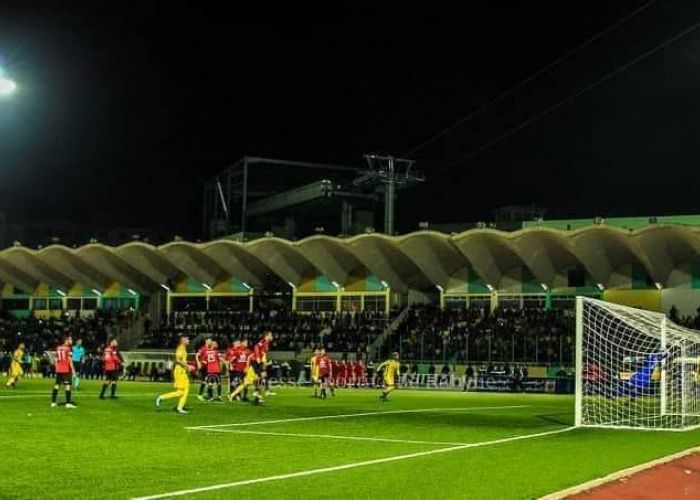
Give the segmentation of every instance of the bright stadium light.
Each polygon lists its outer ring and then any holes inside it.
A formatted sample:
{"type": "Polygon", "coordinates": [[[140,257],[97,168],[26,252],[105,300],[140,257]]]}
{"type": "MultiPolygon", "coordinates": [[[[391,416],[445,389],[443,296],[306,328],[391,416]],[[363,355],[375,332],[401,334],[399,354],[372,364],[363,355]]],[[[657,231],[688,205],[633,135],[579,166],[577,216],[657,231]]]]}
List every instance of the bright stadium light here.
{"type": "Polygon", "coordinates": [[[244,287],[248,290],[252,290],[252,287],[246,282],[242,282],[243,287],[244,287]]]}
{"type": "Polygon", "coordinates": [[[340,289],[341,288],[339,284],[335,281],[333,281],[331,282],[333,286],[337,289],[340,289]]]}
{"type": "Polygon", "coordinates": [[[292,289],[296,289],[297,288],[293,283],[288,281],[288,283],[292,289]]]}
{"type": "Polygon", "coordinates": [[[388,283],[384,280],[381,280],[380,282],[382,286],[386,289],[390,288],[388,283]]]}
{"type": "Polygon", "coordinates": [[[170,291],[170,288],[165,284],[160,284],[160,285],[164,290],[169,291],[170,291]]]}
{"type": "Polygon", "coordinates": [[[490,284],[487,283],[486,286],[489,291],[492,292],[494,291],[494,287],[490,284]]]}
{"type": "Polygon", "coordinates": [[[440,285],[435,285],[435,286],[441,293],[444,292],[444,288],[440,285]]]}
{"type": "Polygon", "coordinates": [[[137,296],[138,295],[137,292],[130,288],[127,289],[128,293],[129,293],[133,296],[137,296]]]}
{"type": "Polygon", "coordinates": [[[102,295],[102,293],[96,289],[93,288],[91,291],[97,295],[100,296],[102,295]]]}
{"type": "Polygon", "coordinates": [[[661,283],[657,282],[655,282],[655,285],[658,290],[662,290],[663,287],[661,283]]]}
{"type": "Polygon", "coordinates": [[[211,291],[212,289],[212,288],[209,284],[205,283],[202,283],[202,285],[206,290],[211,291]]]}
{"type": "Polygon", "coordinates": [[[66,297],[66,293],[62,290],[61,289],[57,289],[56,292],[62,297],[66,297]]]}
{"type": "Polygon", "coordinates": [[[604,291],[605,289],[604,285],[600,283],[598,283],[597,286],[598,287],[600,291],[604,291]]]}
{"type": "Polygon", "coordinates": [[[544,283],[540,283],[540,284],[542,288],[545,292],[548,291],[548,286],[544,283]]]}
{"type": "Polygon", "coordinates": [[[0,96],[8,96],[14,93],[17,87],[16,83],[12,80],[1,75],[0,73],[0,96]]]}

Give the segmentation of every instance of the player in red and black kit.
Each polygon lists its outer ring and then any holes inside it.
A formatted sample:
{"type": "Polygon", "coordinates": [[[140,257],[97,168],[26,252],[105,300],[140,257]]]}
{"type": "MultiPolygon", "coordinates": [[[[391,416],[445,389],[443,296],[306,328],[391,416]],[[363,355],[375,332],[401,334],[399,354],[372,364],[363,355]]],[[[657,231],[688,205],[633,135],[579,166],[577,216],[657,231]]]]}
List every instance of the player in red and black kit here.
{"type": "Polygon", "coordinates": [[[254,404],[259,405],[263,405],[264,403],[263,394],[266,387],[266,381],[267,375],[266,370],[267,360],[267,356],[273,336],[270,331],[266,331],[258,342],[254,346],[253,351],[250,357],[250,365],[253,369],[258,377],[254,394],[254,404]]]}
{"type": "MultiPolygon", "coordinates": [[[[320,395],[321,399],[326,399],[327,395],[327,389],[332,382],[333,375],[332,368],[332,361],[327,355],[325,349],[321,348],[319,354],[316,359],[316,363],[318,367],[319,382],[321,387],[321,393],[320,395]]],[[[332,384],[331,389],[332,391],[332,384]]]]}
{"type": "Polygon", "coordinates": [[[222,359],[218,349],[218,342],[212,341],[207,349],[204,350],[203,356],[203,360],[205,364],[207,392],[207,400],[210,401],[222,402],[221,391],[222,391],[221,382],[221,365],[222,359]],[[217,396],[215,399],[213,395],[214,386],[216,386],[217,392],[217,396]]]}
{"type": "Polygon", "coordinates": [[[366,380],[365,367],[362,359],[357,359],[355,365],[355,379],[358,387],[366,387],[366,380]]]}
{"type": "Polygon", "coordinates": [[[56,378],[52,393],[51,406],[56,407],[59,388],[63,385],[65,392],[65,408],[75,408],[76,406],[71,400],[71,388],[72,378],[75,371],[72,360],[72,337],[69,335],[64,338],[64,342],[56,348],[54,361],[55,367],[56,378]]]}
{"type": "Polygon", "coordinates": [[[206,385],[206,366],[204,358],[204,354],[205,350],[209,348],[212,341],[211,338],[207,338],[204,343],[200,348],[195,355],[195,360],[200,379],[200,384],[197,398],[202,401],[205,399],[203,395],[206,385]]]}
{"type": "MultiPolygon", "coordinates": [[[[251,354],[247,340],[236,340],[227,352],[225,358],[229,365],[229,395],[242,383],[245,376],[245,371],[248,364],[248,359],[251,354]]],[[[247,401],[247,386],[243,391],[242,401],[247,401]]]]}
{"type": "Polygon", "coordinates": [[[117,382],[121,373],[121,369],[123,365],[123,360],[120,353],[118,352],[116,339],[111,339],[103,351],[103,359],[105,378],[99,398],[104,400],[107,387],[111,385],[111,399],[116,399],[116,390],[117,382]]]}
{"type": "Polygon", "coordinates": [[[348,365],[347,365],[345,360],[340,360],[339,367],[339,382],[341,387],[346,387],[348,370],[348,365]]]}
{"type": "Polygon", "coordinates": [[[346,369],[346,387],[355,387],[356,381],[355,377],[356,363],[354,360],[348,360],[346,363],[347,368],[346,369]]]}

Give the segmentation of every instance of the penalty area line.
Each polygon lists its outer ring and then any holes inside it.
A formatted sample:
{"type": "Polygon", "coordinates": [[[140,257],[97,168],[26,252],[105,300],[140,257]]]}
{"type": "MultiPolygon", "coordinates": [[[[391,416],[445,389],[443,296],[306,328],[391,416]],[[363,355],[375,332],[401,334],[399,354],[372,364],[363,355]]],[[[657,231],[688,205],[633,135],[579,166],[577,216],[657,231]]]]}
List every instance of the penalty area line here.
{"type": "Polygon", "coordinates": [[[254,421],[248,422],[194,426],[186,427],[187,430],[194,430],[209,429],[229,427],[236,427],[260,425],[317,420],[349,418],[368,416],[419,413],[432,413],[461,411],[466,412],[477,411],[526,408],[530,405],[501,405],[499,406],[467,407],[414,409],[382,411],[344,414],[324,415],[318,416],[289,418],[285,419],[254,421]]]}
{"type": "Polygon", "coordinates": [[[377,459],[351,463],[335,466],[301,471],[271,476],[238,481],[196,488],[138,497],[134,497],[133,500],[153,500],[165,498],[190,495],[207,492],[234,488],[249,485],[315,475],[399,461],[446,453],[473,448],[482,447],[553,435],[571,431],[577,427],[566,427],[566,428],[531,434],[520,435],[492,440],[449,447],[377,459]]]}

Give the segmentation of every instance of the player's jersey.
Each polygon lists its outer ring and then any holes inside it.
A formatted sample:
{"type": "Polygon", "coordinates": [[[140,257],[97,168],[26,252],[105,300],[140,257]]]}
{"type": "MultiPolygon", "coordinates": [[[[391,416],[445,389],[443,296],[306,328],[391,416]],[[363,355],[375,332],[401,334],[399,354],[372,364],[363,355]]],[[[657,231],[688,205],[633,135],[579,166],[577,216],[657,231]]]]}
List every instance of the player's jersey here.
{"type": "Polygon", "coordinates": [[[67,374],[71,373],[71,358],[72,354],[70,346],[63,344],[56,348],[55,355],[55,372],[58,374],[67,374]]]}
{"type": "Polygon", "coordinates": [[[251,355],[251,351],[247,348],[241,347],[234,350],[234,354],[230,361],[232,371],[237,372],[243,372],[247,368],[251,355]]]}
{"type": "Polygon", "coordinates": [[[205,344],[197,351],[196,358],[197,362],[201,364],[205,364],[206,363],[205,358],[205,353],[208,349],[207,345],[205,344]]]}
{"type": "Polygon", "coordinates": [[[641,368],[630,377],[629,382],[632,386],[638,389],[644,389],[650,387],[653,380],[654,371],[660,364],[665,357],[665,354],[649,354],[646,358],[641,368]]]}
{"type": "Polygon", "coordinates": [[[19,348],[14,351],[12,360],[17,363],[21,363],[24,356],[24,350],[23,350],[19,348]]]}
{"type": "Polygon", "coordinates": [[[183,369],[187,369],[183,366],[187,364],[187,351],[185,345],[181,345],[177,347],[175,354],[175,360],[177,365],[183,369]]]}
{"type": "Polygon", "coordinates": [[[202,359],[205,364],[206,368],[207,374],[220,374],[221,357],[219,352],[215,349],[208,348],[204,352],[202,359]]]}
{"type": "Polygon", "coordinates": [[[363,378],[365,375],[365,371],[364,364],[360,361],[358,361],[355,365],[355,374],[356,378],[363,378]]]}
{"type": "Polygon", "coordinates": [[[105,371],[114,371],[118,370],[121,364],[121,359],[120,359],[116,348],[108,346],[104,350],[103,355],[104,363],[104,367],[105,371]]]}
{"type": "Polygon", "coordinates": [[[388,360],[383,363],[379,366],[384,368],[384,378],[386,383],[393,385],[397,374],[399,370],[400,366],[399,362],[395,360],[388,360]]]}
{"type": "Polygon", "coordinates": [[[318,371],[319,375],[324,376],[328,376],[331,372],[331,362],[330,357],[323,355],[317,357],[316,362],[318,367],[318,371]]]}
{"type": "Polygon", "coordinates": [[[267,362],[267,354],[269,350],[269,340],[262,338],[256,343],[254,347],[252,356],[252,360],[261,363],[267,362]]]}
{"type": "Polygon", "coordinates": [[[318,363],[317,361],[319,357],[319,355],[312,355],[310,359],[310,368],[312,380],[318,377],[318,363]]]}

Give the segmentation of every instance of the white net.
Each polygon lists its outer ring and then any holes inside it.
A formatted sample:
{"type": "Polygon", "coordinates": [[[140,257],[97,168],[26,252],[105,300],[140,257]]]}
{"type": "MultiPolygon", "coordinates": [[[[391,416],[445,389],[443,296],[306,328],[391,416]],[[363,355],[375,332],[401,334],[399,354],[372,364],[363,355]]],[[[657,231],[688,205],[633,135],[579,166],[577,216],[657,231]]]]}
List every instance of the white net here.
{"type": "Polygon", "coordinates": [[[576,425],[667,430],[684,430],[700,425],[700,332],[678,326],[666,318],[665,314],[636,309],[594,299],[578,298],[577,303],[577,342],[576,363],[577,377],[576,400],[576,425]]]}

